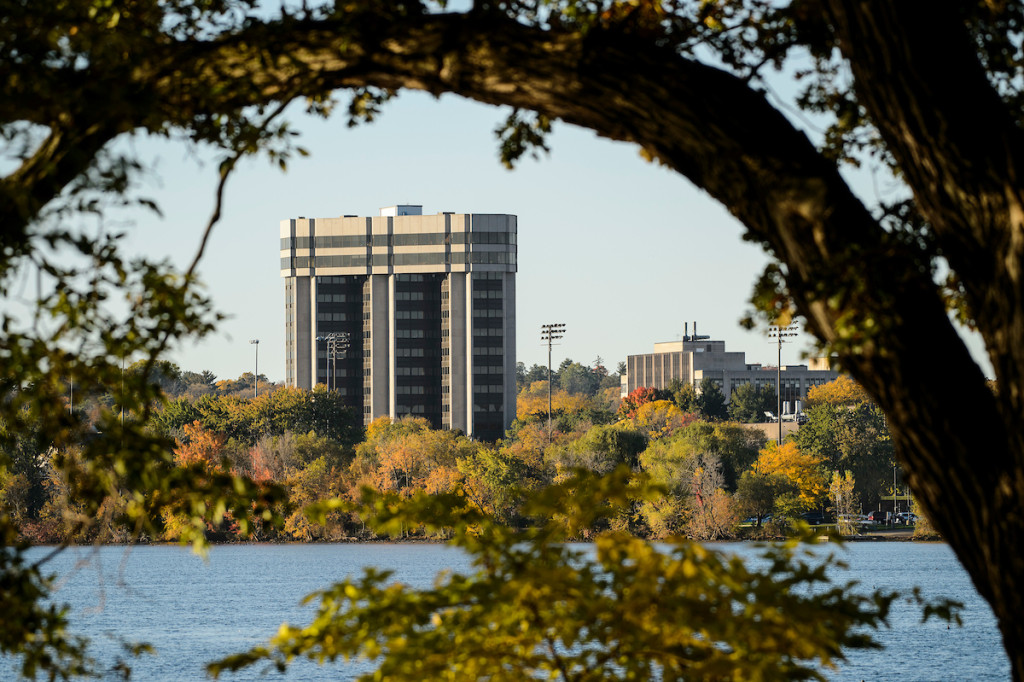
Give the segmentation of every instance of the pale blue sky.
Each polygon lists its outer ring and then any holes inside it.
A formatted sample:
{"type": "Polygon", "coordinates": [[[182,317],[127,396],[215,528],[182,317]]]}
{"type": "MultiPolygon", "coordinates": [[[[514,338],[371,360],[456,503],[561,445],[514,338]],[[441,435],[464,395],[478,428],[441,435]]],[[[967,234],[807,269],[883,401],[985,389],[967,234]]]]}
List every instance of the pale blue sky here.
{"type": "MultiPolygon", "coordinates": [[[[546,364],[546,347],[540,342],[540,324],[560,321],[567,325],[565,337],[554,353],[554,364],[567,357],[588,365],[599,355],[611,371],[630,354],[651,352],[654,342],[677,340],[685,322],[697,321],[700,333],[726,340],[728,350],[747,352],[747,362],[775,363],[776,347],[762,334],[739,327],[753,283],[767,261],[759,248],[741,240],[742,228],[725,210],[679,175],[641,160],[634,146],[602,140],[589,132],[558,124],[550,142],[552,152],[538,161],[524,159],[514,171],[505,170],[497,160],[497,143],[492,131],[508,112],[448,96],[437,99],[418,93],[403,93],[374,124],[348,129],[342,116],[326,121],[299,115],[291,117],[311,157],[293,159],[285,174],[262,159],[246,163],[228,184],[223,220],[216,228],[199,270],[217,309],[229,316],[207,340],[176,350],[171,359],[189,371],[208,369],[225,379],[253,370],[254,352],[248,340],[259,337],[259,367],[272,381],[284,378],[283,280],[279,277],[279,220],[300,216],[377,215],[381,207],[401,203],[422,204],[425,214],[443,211],[517,214],[519,239],[517,356],[525,365],[546,364]]],[[[143,216],[131,232],[130,247],[151,255],[165,253],[184,268],[190,261],[212,206],[217,164],[197,162],[181,144],[141,141],[135,145],[145,158],[157,160],[155,179],[144,189],[159,201],[165,217],[143,216]]],[[[783,348],[783,364],[798,364],[810,338],[783,348]]]]}

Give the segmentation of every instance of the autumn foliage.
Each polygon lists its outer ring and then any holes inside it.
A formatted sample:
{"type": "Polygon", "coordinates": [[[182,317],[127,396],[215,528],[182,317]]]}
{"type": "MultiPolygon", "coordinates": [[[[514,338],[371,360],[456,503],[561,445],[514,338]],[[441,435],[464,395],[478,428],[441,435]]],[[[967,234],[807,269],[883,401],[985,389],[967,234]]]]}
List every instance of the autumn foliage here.
{"type": "MultiPolygon", "coordinates": [[[[654,388],[639,388],[624,399],[618,416],[600,407],[593,396],[557,391],[553,395],[554,418],[549,426],[546,413],[547,383],[536,380],[521,392],[519,417],[500,443],[482,444],[455,431],[437,430],[421,417],[377,418],[355,439],[336,395],[321,388],[312,392],[284,388],[254,400],[237,396],[181,398],[167,402],[154,423],[174,436],[173,465],[199,470],[204,477],[236,475],[285,489],[288,501],[277,506],[280,524],[251,530],[253,540],[285,539],[314,541],[373,537],[366,520],[354,510],[368,488],[407,500],[421,493],[463,495],[468,504],[517,528],[530,523],[521,506],[528,492],[572,479],[580,470],[604,474],[622,466],[663,486],[665,496],[638,502],[630,513],[611,518],[609,527],[659,539],[681,535],[707,540],[736,536],[738,516],[756,507],[759,513],[785,515],[823,506],[829,485],[822,457],[791,442],[764,445],[764,434],[735,423],[701,420],[696,413],[685,413],[654,388]],[[332,499],[338,501],[325,513],[307,515],[306,508],[332,499]]],[[[0,497],[18,516],[25,533],[52,541],[63,541],[61,520],[79,513],[70,502],[67,474],[54,471],[47,478],[45,504],[33,503],[33,485],[24,475],[8,474],[0,480],[0,497]]],[[[857,393],[844,384],[820,388],[821,400],[843,400],[857,393]]],[[[185,517],[166,516],[164,539],[173,539],[187,530],[185,517]]],[[[228,516],[222,525],[206,529],[219,539],[232,539],[239,531],[228,516]]],[[[581,537],[591,537],[602,528],[581,529],[581,537]]],[[[423,528],[406,528],[406,536],[426,533],[423,528]]],[[[111,503],[110,518],[117,517],[117,503],[111,503]]]]}
{"type": "Polygon", "coordinates": [[[833,406],[847,406],[868,402],[870,398],[860,385],[848,375],[840,375],[837,379],[828,383],[812,387],[808,391],[805,403],[805,409],[818,405],[825,404],[833,406]]]}
{"type": "Polygon", "coordinates": [[[218,469],[225,452],[224,448],[227,438],[223,434],[205,429],[198,420],[186,425],[182,428],[182,436],[178,441],[175,450],[175,462],[180,466],[186,467],[196,464],[201,465],[210,470],[218,469]]]}
{"type": "Polygon", "coordinates": [[[618,412],[618,416],[633,419],[636,415],[638,410],[644,405],[659,400],[666,400],[671,398],[667,391],[663,391],[652,387],[638,387],[623,398],[620,404],[618,412]]]}
{"type": "MultiPolygon", "coordinates": [[[[517,418],[524,419],[535,417],[546,416],[548,409],[548,381],[535,381],[518,394],[516,406],[517,418]]],[[[563,389],[552,390],[551,399],[551,410],[553,414],[568,414],[580,412],[592,404],[593,399],[585,395],[576,393],[570,393],[563,389]]]]}
{"type": "Polygon", "coordinates": [[[761,452],[754,466],[755,471],[762,475],[780,475],[794,484],[796,488],[800,509],[807,510],[815,508],[821,501],[829,486],[829,482],[821,466],[821,462],[812,456],[801,452],[795,442],[787,441],[780,447],[773,440],[761,452]]]}

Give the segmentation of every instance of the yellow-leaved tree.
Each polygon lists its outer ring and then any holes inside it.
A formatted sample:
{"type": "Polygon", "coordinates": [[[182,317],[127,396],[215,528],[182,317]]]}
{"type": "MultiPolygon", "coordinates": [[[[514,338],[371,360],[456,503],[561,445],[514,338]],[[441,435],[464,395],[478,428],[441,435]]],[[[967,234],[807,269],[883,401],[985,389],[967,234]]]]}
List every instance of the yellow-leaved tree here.
{"type": "Polygon", "coordinates": [[[795,486],[796,492],[790,500],[776,500],[776,509],[790,514],[815,508],[819,505],[828,488],[828,481],[821,467],[821,462],[813,456],[801,452],[795,442],[789,441],[780,446],[772,440],[761,450],[753,469],[760,475],[781,475],[795,486]]]}
{"type": "Polygon", "coordinates": [[[856,381],[847,375],[841,375],[836,379],[828,383],[812,387],[808,390],[804,408],[809,408],[817,405],[824,404],[835,406],[841,406],[854,405],[869,401],[870,397],[856,381]]]}
{"type": "MultiPolygon", "coordinates": [[[[520,391],[516,405],[517,418],[524,420],[530,417],[546,416],[548,412],[548,381],[537,381],[520,391]]],[[[551,397],[551,408],[552,414],[581,412],[591,401],[585,394],[571,394],[563,389],[553,390],[551,397]]]]}
{"type": "Polygon", "coordinates": [[[697,416],[681,411],[671,400],[657,400],[645,403],[638,408],[633,417],[634,424],[652,439],[656,439],[671,435],[695,420],[697,416]]]}

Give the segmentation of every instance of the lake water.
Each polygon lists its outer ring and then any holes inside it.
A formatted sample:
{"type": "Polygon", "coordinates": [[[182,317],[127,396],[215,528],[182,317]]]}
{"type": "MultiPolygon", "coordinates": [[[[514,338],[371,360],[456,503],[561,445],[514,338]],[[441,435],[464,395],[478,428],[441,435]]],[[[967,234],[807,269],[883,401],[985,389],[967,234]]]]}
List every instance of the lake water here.
{"type": "MultiPolygon", "coordinates": [[[[133,660],[134,680],[164,682],[204,679],[204,663],[264,642],[286,621],[301,625],[309,621],[309,609],[299,605],[303,596],[371,566],[395,571],[399,581],[426,587],[441,569],[467,570],[469,561],[459,551],[442,545],[373,543],[328,545],[229,545],[213,547],[206,561],[184,548],[166,546],[110,547],[68,550],[52,562],[49,569],[62,577],[57,600],[71,604],[74,631],[92,637],[95,656],[110,664],[119,653],[119,636],[154,644],[158,653],[133,660]]],[[[857,580],[868,590],[880,588],[909,592],[916,585],[929,597],[948,597],[964,602],[961,629],[936,620],[921,625],[919,608],[902,602],[894,605],[889,627],[874,634],[885,650],[851,652],[850,662],[837,671],[827,673],[830,680],[855,681],[1008,680],[1011,673],[992,614],[946,545],[896,542],[850,543],[841,552],[851,569],[837,577],[842,581],[857,580]]],[[[368,669],[362,664],[319,665],[298,660],[283,677],[275,672],[263,676],[261,666],[221,678],[228,680],[347,680],[368,669]]],[[[718,549],[746,554],[754,551],[750,545],[718,545],[718,549]]]]}

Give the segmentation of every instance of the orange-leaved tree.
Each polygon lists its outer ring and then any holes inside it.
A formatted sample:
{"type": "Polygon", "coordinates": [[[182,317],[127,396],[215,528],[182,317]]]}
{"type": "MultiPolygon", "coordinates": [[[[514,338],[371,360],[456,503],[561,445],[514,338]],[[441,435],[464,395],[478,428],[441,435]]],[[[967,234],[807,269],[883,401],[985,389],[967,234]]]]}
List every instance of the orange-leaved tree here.
{"type": "Polygon", "coordinates": [[[180,466],[186,467],[199,464],[211,471],[219,471],[225,452],[225,444],[227,440],[223,434],[204,428],[198,420],[186,425],[182,429],[182,438],[176,440],[175,455],[175,462],[180,466]]]}

